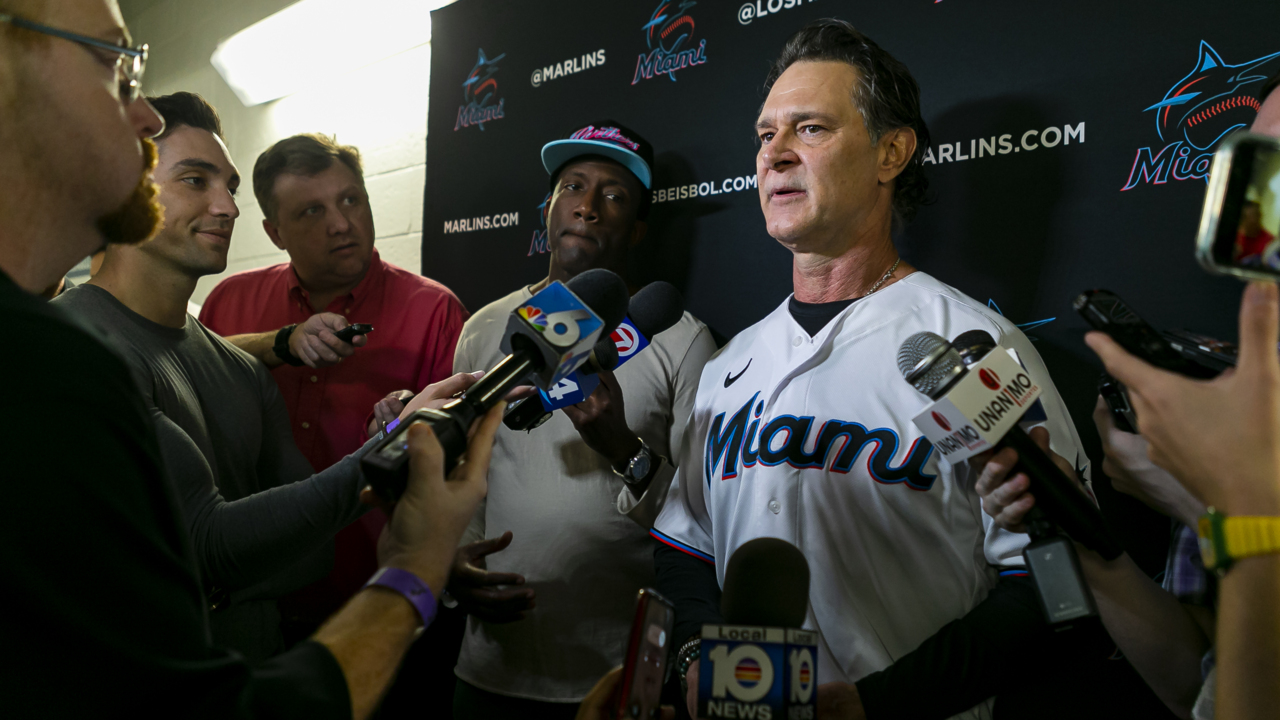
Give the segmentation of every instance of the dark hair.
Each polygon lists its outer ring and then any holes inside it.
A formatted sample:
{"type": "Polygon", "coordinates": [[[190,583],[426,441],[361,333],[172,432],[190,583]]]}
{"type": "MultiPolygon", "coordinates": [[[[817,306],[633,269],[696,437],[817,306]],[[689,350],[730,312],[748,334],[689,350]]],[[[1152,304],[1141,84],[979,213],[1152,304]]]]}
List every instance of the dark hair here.
{"type": "Polygon", "coordinates": [[[147,98],[149,102],[165,121],[164,131],[154,140],[163,140],[179,127],[185,126],[207,131],[222,138],[222,128],[219,116],[215,108],[198,94],[189,92],[177,92],[172,94],[147,98]]]}
{"type": "Polygon", "coordinates": [[[1280,71],[1278,71],[1264,82],[1259,91],[1258,97],[1259,103],[1264,102],[1273,90],[1280,86],[1280,71]]]}
{"type": "Polygon", "coordinates": [[[588,154],[573,157],[559,166],[549,177],[549,190],[554,194],[559,175],[569,165],[582,161],[597,161],[610,163],[626,170],[628,176],[632,177],[639,191],[639,200],[636,215],[636,221],[646,221],[651,208],[653,191],[645,187],[638,177],[627,168],[617,161],[602,155],[588,154]]]}
{"type": "Polygon", "coordinates": [[[846,63],[858,71],[852,99],[874,144],[887,132],[904,127],[914,130],[917,140],[915,152],[896,179],[893,201],[894,210],[904,220],[909,220],[926,200],[928,181],[923,172],[922,161],[930,143],[929,133],[920,111],[919,87],[907,67],[846,21],[830,18],[811,22],[791,36],[769,72],[764,88],[767,94],[778,78],[792,65],[799,62],[833,61],[846,63]]]}
{"type": "Polygon", "coordinates": [[[355,174],[362,187],[364,183],[361,157],[358,149],[352,146],[337,144],[336,138],[314,133],[307,133],[293,136],[277,142],[261,154],[255,162],[253,173],[254,192],[259,205],[267,220],[275,223],[278,208],[274,193],[274,183],[282,173],[311,176],[327,170],[335,161],[341,162],[355,174]]]}

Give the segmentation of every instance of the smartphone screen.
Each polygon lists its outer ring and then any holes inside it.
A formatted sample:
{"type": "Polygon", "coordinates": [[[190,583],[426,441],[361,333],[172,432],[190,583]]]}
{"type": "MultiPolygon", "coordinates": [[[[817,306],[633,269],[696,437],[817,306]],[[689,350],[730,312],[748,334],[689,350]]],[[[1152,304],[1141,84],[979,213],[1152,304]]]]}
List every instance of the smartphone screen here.
{"type": "Polygon", "coordinates": [[[660,700],[667,664],[671,634],[674,623],[674,609],[668,601],[652,589],[640,590],[623,675],[615,699],[616,713],[612,716],[620,720],[647,720],[660,718],[660,700]]]}
{"type": "Polygon", "coordinates": [[[1224,142],[1215,163],[1201,227],[1200,252],[1202,264],[1207,260],[1215,271],[1248,277],[1280,277],[1280,145],[1275,140],[1254,135],[1242,134],[1224,142]]]}

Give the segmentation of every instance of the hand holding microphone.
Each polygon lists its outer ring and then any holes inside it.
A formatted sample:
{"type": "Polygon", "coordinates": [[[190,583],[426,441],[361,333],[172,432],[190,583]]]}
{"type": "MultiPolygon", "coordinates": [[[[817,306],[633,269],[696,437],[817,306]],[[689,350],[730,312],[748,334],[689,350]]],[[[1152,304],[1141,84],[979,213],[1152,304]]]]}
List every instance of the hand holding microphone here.
{"type": "Polygon", "coordinates": [[[502,400],[515,387],[531,380],[542,388],[551,387],[584,363],[599,337],[612,331],[626,316],[628,297],[625,283],[616,275],[602,268],[583,272],[565,285],[555,281],[511,313],[501,347],[508,355],[457,399],[438,409],[424,409],[402,419],[401,424],[361,460],[362,469],[374,490],[385,500],[394,503],[405,489],[409,457],[405,431],[415,420],[431,424],[444,449],[446,473],[451,470],[466,448],[467,437],[473,422],[502,400]]]}

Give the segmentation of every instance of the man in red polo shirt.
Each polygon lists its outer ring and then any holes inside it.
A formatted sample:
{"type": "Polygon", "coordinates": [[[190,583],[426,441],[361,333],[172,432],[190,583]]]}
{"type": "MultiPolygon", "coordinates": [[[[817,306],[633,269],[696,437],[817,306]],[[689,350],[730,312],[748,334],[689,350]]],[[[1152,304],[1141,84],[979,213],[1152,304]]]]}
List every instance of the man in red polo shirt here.
{"type": "MultiPolygon", "coordinates": [[[[205,300],[199,319],[208,327],[268,364],[288,406],[295,442],[316,470],[324,469],[363,445],[369,411],[387,394],[402,388],[420,389],[451,375],[455,345],[468,313],[448,287],[383,261],[374,247],[374,225],[358,150],[323,136],[308,134],[283,139],[258,156],[253,173],[254,193],[265,216],[263,227],[276,246],[289,254],[290,262],[231,275],[219,284],[205,300]],[[295,324],[310,334],[326,312],[342,316],[348,322],[374,325],[363,346],[356,350],[326,330],[318,330],[310,346],[289,342],[295,324]],[[294,355],[300,347],[309,357],[294,355]]],[[[376,570],[375,545],[386,516],[373,511],[335,536],[335,566],[328,578],[300,593],[281,610],[304,631],[338,609],[376,570]]]]}

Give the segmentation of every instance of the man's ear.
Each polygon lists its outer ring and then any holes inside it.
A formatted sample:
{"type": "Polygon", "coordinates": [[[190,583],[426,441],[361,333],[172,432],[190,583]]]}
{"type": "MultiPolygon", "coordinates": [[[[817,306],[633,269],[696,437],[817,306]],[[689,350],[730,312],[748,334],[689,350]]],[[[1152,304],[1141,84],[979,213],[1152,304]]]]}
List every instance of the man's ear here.
{"type": "Polygon", "coordinates": [[[273,243],[278,249],[288,251],[279,234],[278,228],[270,221],[264,218],[262,222],[263,228],[273,243]]]}
{"type": "Polygon", "coordinates": [[[637,220],[633,228],[629,245],[630,247],[634,247],[640,244],[644,238],[647,232],[647,222],[642,220],[637,220]]]}
{"type": "Polygon", "coordinates": [[[879,183],[888,183],[899,175],[914,155],[917,145],[917,139],[915,131],[908,127],[902,127],[886,133],[879,141],[878,176],[879,183]]]}

